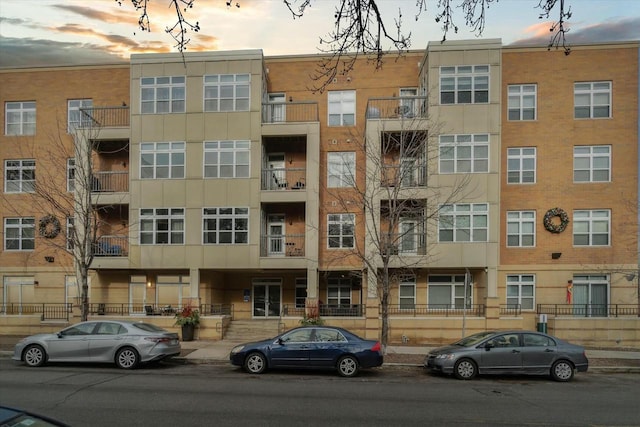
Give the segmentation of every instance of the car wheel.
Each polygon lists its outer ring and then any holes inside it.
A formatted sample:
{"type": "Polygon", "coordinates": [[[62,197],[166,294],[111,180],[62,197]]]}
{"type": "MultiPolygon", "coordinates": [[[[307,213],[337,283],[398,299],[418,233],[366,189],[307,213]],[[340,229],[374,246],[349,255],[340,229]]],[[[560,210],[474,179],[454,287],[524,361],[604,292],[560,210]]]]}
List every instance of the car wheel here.
{"type": "Polygon", "coordinates": [[[266,358],[263,354],[256,352],[249,354],[245,360],[244,367],[247,372],[254,374],[261,374],[266,370],[267,364],[266,358]]]}
{"type": "Polygon", "coordinates": [[[551,369],[551,375],[554,380],[564,382],[569,381],[573,378],[574,374],[574,367],[569,361],[565,360],[559,360],[554,363],[551,369]]]}
{"type": "Polygon", "coordinates": [[[125,347],[117,351],[115,362],[118,367],[124,369],[133,369],[139,364],[140,358],[136,350],[130,347],[125,347]]]}
{"type": "Polygon", "coordinates": [[[346,377],[352,377],[357,375],[359,368],[358,362],[356,358],[352,356],[344,356],[338,360],[338,371],[341,376],[346,377]]]}
{"type": "Polygon", "coordinates": [[[456,378],[463,380],[471,380],[476,376],[477,372],[477,367],[475,363],[471,360],[466,358],[460,360],[455,364],[454,369],[454,374],[456,378]]]}
{"type": "Polygon", "coordinates": [[[23,354],[23,359],[26,364],[31,367],[37,367],[41,366],[45,363],[46,359],[46,354],[43,348],[39,345],[29,345],[25,350],[23,354]]]}

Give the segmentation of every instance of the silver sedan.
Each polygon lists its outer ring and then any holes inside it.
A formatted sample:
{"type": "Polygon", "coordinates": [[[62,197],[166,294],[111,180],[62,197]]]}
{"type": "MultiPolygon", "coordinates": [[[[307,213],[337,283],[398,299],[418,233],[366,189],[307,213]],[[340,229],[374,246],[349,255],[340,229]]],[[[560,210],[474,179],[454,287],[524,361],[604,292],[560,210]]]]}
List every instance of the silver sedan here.
{"type": "Polygon", "coordinates": [[[93,321],[81,322],[55,333],[33,335],[25,338],[16,344],[12,359],[23,362],[29,366],[35,367],[40,366],[47,362],[73,362],[114,363],[119,367],[125,369],[133,369],[140,363],[163,360],[180,354],[181,349],[177,334],[169,332],[155,325],[143,322],[117,321],[93,321]]]}
{"type": "Polygon", "coordinates": [[[588,362],[584,347],[572,344],[546,334],[529,331],[489,331],[475,334],[462,339],[448,346],[437,348],[429,352],[424,361],[425,368],[447,374],[453,374],[459,379],[467,380],[473,378],[478,374],[518,374],[549,375],[556,381],[570,381],[576,372],[587,372],[588,362]]]}

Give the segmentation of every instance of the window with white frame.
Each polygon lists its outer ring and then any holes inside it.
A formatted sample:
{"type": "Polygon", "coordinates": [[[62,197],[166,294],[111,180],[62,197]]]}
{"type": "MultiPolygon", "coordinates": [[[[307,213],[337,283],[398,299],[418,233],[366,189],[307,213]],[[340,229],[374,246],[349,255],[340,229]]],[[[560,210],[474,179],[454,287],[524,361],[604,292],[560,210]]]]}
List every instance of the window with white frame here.
{"type": "Polygon", "coordinates": [[[456,104],[485,103],[489,102],[489,65],[466,65],[464,66],[448,66],[440,67],[440,104],[456,104]]]}
{"type": "Polygon", "coordinates": [[[186,78],[183,76],[166,76],[164,77],[144,77],[140,79],[141,91],[141,114],[147,114],[185,113],[186,85],[186,78]]]}
{"type": "Polygon", "coordinates": [[[36,130],[36,101],[26,101],[22,102],[5,102],[5,135],[34,135],[36,130]]]}
{"type": "Polygon", "coordinates": [[[351,295],[352,285],[351,278],[329,277],[327,285],[327,304],[330,306],[351,306],[351,295]]]}
{"type": "Polygon", "coordinates": [[[237,141],[204,141],[204,178],[248,178],[250,174],[250,141],[241,140],[237,141]]]}
{"type": "Polygon", "coordinates": [[[574,174],[574,182],[609,182],[611,169],[611,146],[574,146],[574,158],[573,162],[574,174]]]}
{"type": "Polygon", "coordinates": [[[472,304],[472,284],[471,282],[465,291],[465,275],[428,275],[428,307],[436,309],[464,308],[465,294],[467,301],[467,308],[472,304]]]}
{"type": "Polygon", "coordinates": [[[415,275],[404,275],[400,277],[399,286],[399,309],[414,309],[416,302],[416,279],[415,275]]]}
{"type": "Polygon", "coordinates": [[[184,208],[144,208],[140,210],[140,244],[144,245],[163,244],[183,244],[185,231],[185,215],[184,208]]]}
{"type": "Polygon", "coordinates": [[[78,99],[76,100],[68,100],[68,125],[67,129],[68,133],[72,133],[78,128],[86,127],[91,124],[91,118],[86,112],[82,112],[81,109],[86,108],[90,108],[93,106],[92,99],[78,99]]]}
{"type": "Polygon", "coordinates": [[[67,161],[67,191],[70,192],[74,192],[75,190],[75,175],[76,171],[75,166],[75,159],[73,158],[68,158],[67,161]]]}
{"type": "Polygon", "coordinates": [[[329,188],[344,187],[351,187],[355,186],[355,160],[356,162],[355,152],[329,152],[327,155],[327,171],[328,177],[327,184],[329,188]]]}
{"type": "Polygon", "coordinates": [[[575,210],[573,216],[573,244],[576,246],[608,246],[610,243],[610,210],[575,210]]]}
{"type": "Polygon", "coordinates": [[[75,218],[73,217],[67,217],[66,220],[66,246],[67,250],[71,251],[74,247],[75,237],[75,218]]]}
{"type": "Polygon", "coordinates": [[[307,278],[296,278],[295,283],[295,308],[300,308],[304,309],[306,305],[307,291],[307,278]]]}
{"type": "Polygon", "coordinates": [[[574,116],[576,119],[589,118],[611,118],[611,82],[603,81],[605,82],[586,82],[574,83],[574,116]]]}
{"type": "Polygon", "coordinates": [[[461,134],[457,135],[439,135],[439,147],[440,151],[439,156],[440,173],[444,174],[459,173],[484,173],[488,172],[489,160],[489,134],[461,134]]]}
{"type": "Polygon", "coordinates": [[[506,280],[506,303],[509,308],[515,308],[519,307],[523,310],[533,310],[535,307],[535,276],[531,274],[518,274],[514,275],[507,275],[506,280]]]}
{"type": "Polygon", "coordinates": [[[440,211],[438,224],[439,230],[439,242],[484,242],[488,241],[488,204],[472,203],[474,204],[451,204],[441,206],[440,211]]]}
{"type": "Polygon", "coordinates": [[[204,112],[210,112],[249,111],[250,105],[250,74],[219,74],[217,75],[205,75],[203,79],[204,81],[204,112]]]}
{"type": "Polygon", "coordinates": [[[507,247],[535,247],[535,211],[511,211],[507,213],[507,247]]]}
{"type": "Polygon", "coordinates": [[[523,85],[508,85],[508,120],[513,121],[521,121],[536,120],[537,102],[537,84],[527,84],[523,85]]]}
{"type": "Polygon", "coordinates": [[[328,126],[351,126],[355,125],[356,93],[354,90],[349,90],[345,91],[328,91],[328,126]]]}
{"type": "Polygon", "coordinates": [[[34,249],[35,245],[35,218],[31,217],[24,217],[20,218],[5,218],[4,223],[4,251],[29,251],[34,249]]]}
{"type": "Polygon", "coordinates": [[[355,214],[344,213],[342,214],[329,214],[327,223],[328,225],[328,248],[353,248],[355,243],[354,238],[355,218],[355,214]]]}
{"type": "Polygon", "coordinates": [[[140,179],[179,179],[185,177],[185,142],[146,142],[140,144],[140,179]]]}
{"type": "Polygon", "coordinates": [[[536,182],[536,147],[522,147],[520,148],[508,148],[507,153],[507,184],[527,184],[536,182]]]}
{"type": "Polygon", "coordinates": [[[35,191],[35,174],[36,162],[32,159],[28,159],[24,160],[5,160],[5,193],[31,193],[35,191]]]}
{"type": "Polygon", "coordinates": [[[203,208],[203,244],[247,244],[249,231],[249,207],[219,207],[217,208],[203,208]]]}

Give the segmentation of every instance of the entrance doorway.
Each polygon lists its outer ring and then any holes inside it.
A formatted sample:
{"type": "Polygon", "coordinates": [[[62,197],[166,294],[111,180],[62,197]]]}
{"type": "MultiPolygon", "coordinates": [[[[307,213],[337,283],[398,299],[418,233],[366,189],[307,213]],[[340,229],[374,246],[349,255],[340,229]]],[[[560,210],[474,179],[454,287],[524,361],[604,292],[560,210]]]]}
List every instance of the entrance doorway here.
{"type": "Polygon", "coordinates": [[[256,279],[253,283],[253,316],[266,318],[271,317],[279,317],[281,308],[281,279],[256,279]]]}
{"type": "Polygon", "coordinates": [[[268,256],[284,256],[285,252],[284,250],[285,246],[285,230],[284,215],[269,215],[267,228],[268,234],[268,256]]]}

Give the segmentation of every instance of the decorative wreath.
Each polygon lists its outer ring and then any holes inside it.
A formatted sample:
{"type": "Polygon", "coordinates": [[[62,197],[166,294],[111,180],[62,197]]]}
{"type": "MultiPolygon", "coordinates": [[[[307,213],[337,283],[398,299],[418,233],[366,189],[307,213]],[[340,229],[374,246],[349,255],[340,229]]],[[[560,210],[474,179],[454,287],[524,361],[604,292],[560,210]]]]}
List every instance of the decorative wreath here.
{"type": "Polygon", "coordinates": [[[544,216],[544,227],[550,232],[555,233],[559,233],[563,232],[566,228],[569,222],[569,216],[563,209],[559,208],[554,208],[547,211],[544,216]],[[557,216],[560,220],[559,224],[554,223],[553,218],[557,216]]]}
{"type": "Polygon", "coordinates": [[[46,238],[55,238],[59,234],[61,230],[61,226],[59,221],[54,215],[48,214],[40,219],[39,224],[39,231],[40,235],[46,238]]]}

